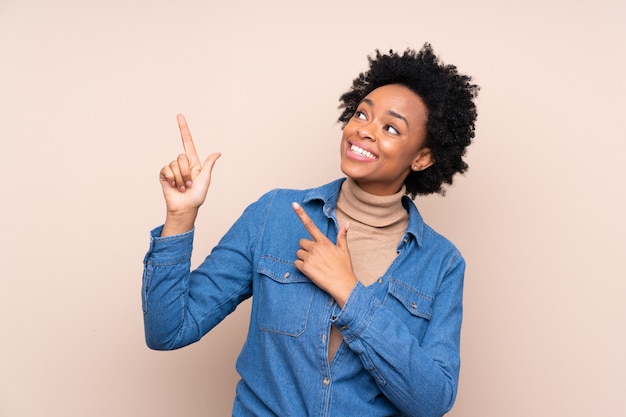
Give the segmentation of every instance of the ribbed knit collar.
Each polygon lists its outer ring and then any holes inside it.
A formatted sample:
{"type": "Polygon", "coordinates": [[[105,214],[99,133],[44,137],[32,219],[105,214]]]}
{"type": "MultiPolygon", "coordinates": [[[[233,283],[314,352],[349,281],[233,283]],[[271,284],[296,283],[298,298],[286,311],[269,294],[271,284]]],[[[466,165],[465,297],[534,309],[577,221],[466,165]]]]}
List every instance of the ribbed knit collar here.
{"type": "Polygon", "coordinates": [[[402,198],[405,193],[405,186],[396,194],[384,196],[379,196],[368,193],[359,187],[354,180],[348,178],[342,184],[337,203],[337,207],[354,220],[373,227],[386,227],[405,219],[408,217],[408,213],[402,204],[402,198]]]}

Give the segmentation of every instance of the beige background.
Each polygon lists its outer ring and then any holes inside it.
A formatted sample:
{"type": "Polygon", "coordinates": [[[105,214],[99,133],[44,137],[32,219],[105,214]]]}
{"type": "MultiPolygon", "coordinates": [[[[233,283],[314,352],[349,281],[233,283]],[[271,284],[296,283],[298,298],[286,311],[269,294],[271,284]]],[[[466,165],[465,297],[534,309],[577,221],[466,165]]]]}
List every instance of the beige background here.
{"type": "Polygon", "coordinates": [[[142,259],[148,245],[148,231],[162,221],[164,210],[157,177],[160,167],[181,152],[174,114],[186,113],[201,154],[221,150],[208,202],[199,219],[194,264],[200,261],[248,203],[273,187],[310,187],[338,177],[338,99],[376,49],[416,47],[429,40],[444,60],[473,75],[481,87],[477,138],[468,155],[470,170],[444,197],[419,198],[416,202],[431,225],[454,241],[468,260],[460,390],[452,417],[626,416],[626,296],[626,203],[623,171],[625,146],[626,3],[620,0],[434,1],[168,1],[0,0],[0,177],[2,184],[0,251],[0,417],[66,416],[229,416],[236,379],[234,361],[245,335],[249,305],[245,304],[199,343],[175,352],[152,352],[144,346],[140,297],[142,259]]]}

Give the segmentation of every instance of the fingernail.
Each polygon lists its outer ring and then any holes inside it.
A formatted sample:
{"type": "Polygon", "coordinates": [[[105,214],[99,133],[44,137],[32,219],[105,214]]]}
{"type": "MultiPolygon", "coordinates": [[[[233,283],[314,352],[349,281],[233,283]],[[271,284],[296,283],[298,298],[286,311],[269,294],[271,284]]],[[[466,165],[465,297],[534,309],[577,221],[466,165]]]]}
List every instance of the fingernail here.
{"type": "Polygon", "coordinates": [[[185,186],[189,188],[190,187],[192,186],[192,180],[191,182],[190,180],[186,182],[185,185],[185,186]]]}
{"type": "Polygon", "coordinates": [[[292,206],[295,210],[296,209],[300,208],[300,205],[296,202],[292,202],[292,206]]]}

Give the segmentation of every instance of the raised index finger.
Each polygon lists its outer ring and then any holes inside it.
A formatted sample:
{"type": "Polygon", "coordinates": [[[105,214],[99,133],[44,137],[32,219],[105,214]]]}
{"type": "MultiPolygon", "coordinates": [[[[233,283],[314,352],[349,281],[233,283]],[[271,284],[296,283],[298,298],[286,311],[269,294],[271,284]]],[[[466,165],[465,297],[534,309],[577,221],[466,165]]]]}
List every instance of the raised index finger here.
{"type": "Polygon", "coordinates": [[[182,114],[177,114],[177,120],[185,153],[194,163],[199,160],[188,125],[185,118],[182,114]]]}
{"type": "Polygon", "coordinates": [[[313,240],[317,242],[327,237],[321,232],[302,207],[297,203],[293,201],[292,207],[295,212],[298,216],[305,228],[309,233],[313,239],[313,240]]]}

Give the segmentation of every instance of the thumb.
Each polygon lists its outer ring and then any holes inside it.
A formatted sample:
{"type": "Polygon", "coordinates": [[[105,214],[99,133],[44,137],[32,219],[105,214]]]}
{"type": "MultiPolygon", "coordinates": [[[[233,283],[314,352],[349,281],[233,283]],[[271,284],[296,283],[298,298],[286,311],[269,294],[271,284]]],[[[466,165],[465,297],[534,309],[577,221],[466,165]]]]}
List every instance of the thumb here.
{"type": "Polygon", "coordinates": [[[350,222],[346,222],[339,230],[337,236],[337,246],[342,249],[349,253],[348,243],[347,240],[347,236],[348,230],[350,226],[350,222]]]}
{"type": "Polygon", "coordinates": [[[221,153],[217,152],[219,153],[214,153],[208,156],[205,160],[202,166],[202,169],[199,175],[204,177],[209,180],[214,166],[216,162],[220,157],[221,153]]]}

